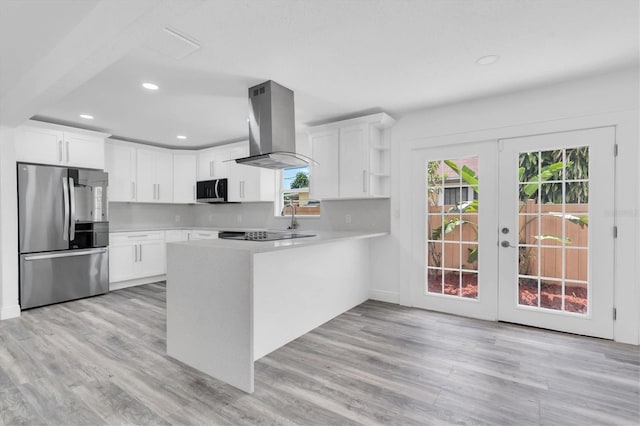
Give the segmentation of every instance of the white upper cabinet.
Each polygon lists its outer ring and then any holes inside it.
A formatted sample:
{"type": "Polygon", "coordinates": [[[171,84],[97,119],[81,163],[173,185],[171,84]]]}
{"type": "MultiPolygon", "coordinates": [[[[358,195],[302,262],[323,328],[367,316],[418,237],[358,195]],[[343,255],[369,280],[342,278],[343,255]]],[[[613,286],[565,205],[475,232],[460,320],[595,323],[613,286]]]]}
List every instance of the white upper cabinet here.
{"type": "Polygon", "coordinates": [[[313,161],[318,163],[310,166],[310,197],[314,199],[335,198],[339,198],[339,129],[330,129],[328,130],[310,134],[313,161]]]}
{"type": "Polygon", "coordinates": [[[75,167],[99,169],[104,169],[105,164],[104,151],[104,140],[108,135],[101,133],[76,129],[69,127],[31,121],[26,125],[18,128],[16,134],[16,157],[18,161],[75,167]]]}
{"type": "Polygon", "coordinates": [[[363,124],[339,129],[339,136],[340,140],[339,149],[339,189],[340,197],[349,198],[367,197],[370,195],[369,188],[370,159],[369,136],[369,124],[363,124]]]}
{"type": "Polygon", "coordinates": [[[170,150],[110,139],[105,143],[105,169],[109,174],[109,201],[116,202],[156,202],[169,203],[173,202],[173,189],[174,185],[173,166],[173,156],[170,150]]]}
{"type": "Polygon", "coordinates": [[[162,202],[169,203],[173,201],[173,159],[172,154],[169,150],[152,148],[137,148],[136,159],[137,202],[162,202]]]}
{"type": "MultiPolygon", "coordinates": [[[[238,202],[275,201],[275,171],[257,167],[238,164],[234,162],[227,162],[228,178],[228,201],[238,202]]],[[[249,146],[248,141],[230,144],[227,151],[229,159],[243,158],[249,155],[249,146]]]]}
{"type": "Polygon", "coordinates": [[[105,143],[105,169],[109,174],[109,201],[128,202],[136,201],[136,192],[137,188],[136,181],[136,149],[134,145],[124,142],[113,140],[107,140],[105,143]]]}
{"type": "Polygon", "coordinates": [[[173,199],[174,203],[196,203],[196,182],[197,176],[196,172],[197,160],[197,155],[190,153],[179,153],[173,152],[173,199]]]}
{"type": "Polygon", "coordinates": [[[231,156],[229,145],[224,145],[199,151],[197,155],[198,160],[197,171],[197,180],[201,181],[224,178],[228,178],[230,172],[229,168],[231,156]]]}
{"type": "Polygon", "coordinates": [[[197,153],[197,180],[199,181],[210,180],[214,178],[214,163],[215,151],[212,149],[205,149],[207,150],[202,150],[197,153]]]}
{"type": "Polygon", "coordinates": [[[311,164],[310,189],[311,197],[317,199],[389,197],[390,188],[390,176],[389,172],[390,160],[390,149],[382,130],[393,125],[395,121],[384,112],[371,115],[310,128],[308,131],[312,148],[312,157],[318,164],[311,164]]]}

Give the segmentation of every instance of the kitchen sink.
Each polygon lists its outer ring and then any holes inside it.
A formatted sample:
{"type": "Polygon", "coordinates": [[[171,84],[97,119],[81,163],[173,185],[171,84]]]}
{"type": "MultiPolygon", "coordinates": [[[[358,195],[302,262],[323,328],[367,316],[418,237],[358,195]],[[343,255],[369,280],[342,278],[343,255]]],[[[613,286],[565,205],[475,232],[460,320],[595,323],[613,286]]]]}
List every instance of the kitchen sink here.
{"type": "Polygon", "coordinates": [[[217,238],[224,239],[254,241],[271,241],[293,239],[299,238],[314,237],[314,234],[304,234],[291,231],[220,231],[217,238]]]}

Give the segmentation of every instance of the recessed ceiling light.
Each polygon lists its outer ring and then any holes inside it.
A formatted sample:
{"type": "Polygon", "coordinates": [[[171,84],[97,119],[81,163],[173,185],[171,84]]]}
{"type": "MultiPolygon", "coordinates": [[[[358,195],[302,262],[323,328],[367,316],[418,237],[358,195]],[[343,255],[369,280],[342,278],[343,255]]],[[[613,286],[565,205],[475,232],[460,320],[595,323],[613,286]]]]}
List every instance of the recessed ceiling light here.
{"type": "Polygon", "coordinates": [[[185,140],[187,139],[187,136],[183,135],[177,135],[176,137],[178,138],[176,139],[185,140]]]}
{"type": "Polygon", "coordinates": [[[87,114],[80,114],[80,117],[84,119],[93,120],[94,118],[94,116],[87,114]]]}
{"type": "Polygon", "coordinates": [[[159,89],[159,88],[156,84],[149,82],[144,82],[142,85],[145,89],[152,90],[154,91],[159,89]]]}
{"type": "Polygon", "coordinates": [[[488,56],[479,57],[481,58],[477,59],[476,63],[480,65],[489,65],[495,63],[499,58],[499,56],[495,55],[486,55],[488,56]]]}

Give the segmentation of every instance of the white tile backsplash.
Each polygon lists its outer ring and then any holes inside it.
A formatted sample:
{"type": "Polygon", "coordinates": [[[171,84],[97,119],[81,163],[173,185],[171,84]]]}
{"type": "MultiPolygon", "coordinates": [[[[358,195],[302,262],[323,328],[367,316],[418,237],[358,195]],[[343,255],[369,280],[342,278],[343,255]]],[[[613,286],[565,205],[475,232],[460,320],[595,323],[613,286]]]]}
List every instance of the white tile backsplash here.
{"type": "MultiPolygon", "coordinates": [[[[118,203],[109,203],[110,213],[110,228],[115,229],[129,229],[159,227],[234,227],[284,229],[290,224],[290,216],[283,217],[275,216],[273,203],[261,202],[259,203],[177,205],[172,204],[118,203]]],[[[299,229],[349,231],[367,231],[390,232],[390,199],[364,199],[362,200],[344,200],[322,201],[320,217],[298,217],[299,229]],[[345,218],[350,215],[350,224],[345,218]]]]}

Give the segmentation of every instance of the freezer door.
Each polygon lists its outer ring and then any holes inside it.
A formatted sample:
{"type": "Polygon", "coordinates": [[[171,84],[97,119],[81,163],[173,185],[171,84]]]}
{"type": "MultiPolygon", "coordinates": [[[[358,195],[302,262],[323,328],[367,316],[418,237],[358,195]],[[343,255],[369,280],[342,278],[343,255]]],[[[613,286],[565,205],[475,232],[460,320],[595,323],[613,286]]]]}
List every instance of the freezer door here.
{"type": "Polygon", "coordinates": [[[108,270],[108,249],[103,247],[98,249],[78,250],[60,252],[20,255],[20,301],[21,309],[25,309],[55,303],[106,293],[109,285],[108,270]]]}
{"type": "Polygon", "coordinates": [[[18,179],[18,208],[19,230],[19,252],[24,253],[69,249],[68,231],[69,223],[69,199],[67,172],[66,168],[17,163],[18,179]]]}

